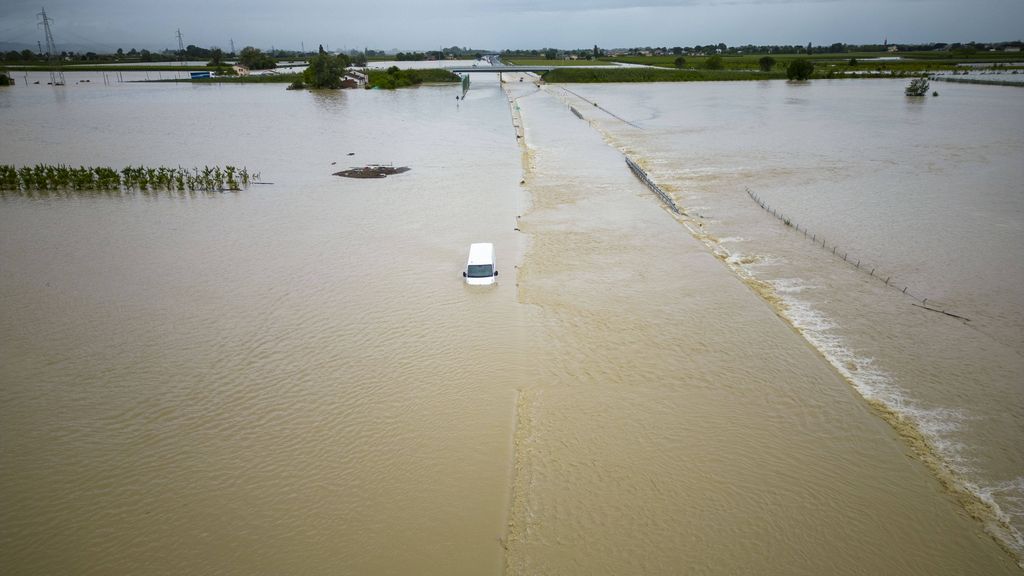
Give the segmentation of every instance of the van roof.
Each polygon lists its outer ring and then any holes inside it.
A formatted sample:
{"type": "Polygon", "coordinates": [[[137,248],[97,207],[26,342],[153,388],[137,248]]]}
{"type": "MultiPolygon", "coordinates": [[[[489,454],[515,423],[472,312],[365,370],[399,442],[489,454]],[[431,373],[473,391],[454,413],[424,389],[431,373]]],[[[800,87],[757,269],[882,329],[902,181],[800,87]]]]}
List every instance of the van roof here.
{"type": "Polygon", "coordinates": [[[494,249],[492,243],[474,243],[470,245],[468,264],[493,264],[494,256],[494,249]]]}

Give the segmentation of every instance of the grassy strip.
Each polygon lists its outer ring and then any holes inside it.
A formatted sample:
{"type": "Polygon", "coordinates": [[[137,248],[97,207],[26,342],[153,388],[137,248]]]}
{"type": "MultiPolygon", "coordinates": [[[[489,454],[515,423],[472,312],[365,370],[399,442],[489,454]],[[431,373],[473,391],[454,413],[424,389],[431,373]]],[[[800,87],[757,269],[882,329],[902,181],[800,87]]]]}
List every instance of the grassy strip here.
{"type": "MultiPolygon", "coordinates": [[[[1018,61],[1022,58],[1018,54],[1015,59],[1012,54],[994,53],[981,53],[967,57],[955,57],[947,52],[907,52],[898,54],[880,53],[826,53],[806,55],[802,54],[763,54],[723,55],[720,60],[726,70],[757,70],[761,57],[770,56],[776,61],[775,68],[784,70],[791,61],[799,58],[811,60],[818,67],[833,67],[851,71],[894,71],[915,72],[949,70],[956,68],[957,64],[989,62],[1005,62],[1018,61]],[[870,60],[874,58],[893,57],[898,55],[901,60],[870,60]],[[856,59],[858,63],[852,66],[848,65],[851,59],[856,59]]],[[[622,56],[620,57],[602,57],[601,61],[638,64],[668,68],[674,68],[675,56],[622,56]]],[[[699,69],[704,67],[709,56],[683,56],[686,67],[699,69]]]]}
{"type": "Polygon", "coordinates": [[[547,72],[541,77],[544,81],[554,83],[590,83],[613,82],[668,82],[753,80],[786,79],[784,71],[765,72],[730,70],[669,70],[657,68],[558,68],[547,72]]]}
{"type": "Polygon", "coordinates": [[[367,88],[393,89],[418,85],[422,83],[456,83],[462,80],[459,76],[445,69],[400,69],[396,67],[392,67],[385,70],[369,70],[367,88]]]}

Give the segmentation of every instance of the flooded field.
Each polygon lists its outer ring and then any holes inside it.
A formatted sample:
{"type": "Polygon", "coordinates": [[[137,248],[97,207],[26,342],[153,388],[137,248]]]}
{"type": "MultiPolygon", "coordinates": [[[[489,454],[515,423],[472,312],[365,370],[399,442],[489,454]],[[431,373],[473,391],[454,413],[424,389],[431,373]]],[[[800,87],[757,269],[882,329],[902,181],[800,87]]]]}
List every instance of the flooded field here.
{"type": "Polygon", "coordinates": [[[1014,88],[942,85],[941,98],[901,98],[902,81],[850,82],[833,81],[798,85],[770,82],[731,86],[710,83],[690,87],[654,86],[639,96],[627,86],[593,86],[549,89],[580,110],[613,145],[637,159],[692,215],[686,226],[778,310],[866,399],[878,405],[898,430],[927,444],[916,449],[1001,543],[1019,555],[1024,548],[1024,454],[1019,449],[1024,412],[1024,339],[1024,265],[1007,255],[1024,247],[1024,163],[1024,110],[1014,88]]]}
{"type": "MultiPolygon", "coordinates": [[[[783,83],[572,88],[643,129],[631,128],[591,107],[582,122],[566,110],[575,95],[518,81],[502,90],[495,78],[479,74],[463,102],[454,86],[400,91],[289,92],[274,85],[218,86],[123,84],[20,85],[0,92],[1,162],[15,164],[246,166],[266,182],[237,193],[57,197],[5,194],[0,200],[0,560],[10,574],[67,573],[621,574],[626,573],[1016,573],[1020,568],[991,534],[1002,526],[943,483],[943,465],[982,488],[1020,477],[1019,311],[1001,309],[966,285],[934,295],[987,335],[986,345],[935,324],[936,312],[905,312],[902,299],[800,243],[745,195],[744,186],[810,211],[803,217],[829,230],[812,203],[817,179],[844,173],[814,121],[828,117],[829,83],[801,92],[783,83]],[[906,438],[928,421],[909,411],[906,431],[885,421],[857,378],[850,378],[794,311],[802,305],[835,328],[823,333],[852,354],[858,374],[874,370],[915,409],[962,414],[957,428],[924,436],[962,444],[963,470],[941,449],[936,468],[906,438]],[[672,217],[626,168],[617,148],[633,155],[704,221],[672,217]],[[466,287],[461,276],[469,242],[495,242],[501,275],[495,287],[466,287]],[[381,181],[342,179],[331,173],[371,163],[411,167],[381,181]],[[813,111],[807,124],[768,138],[738,119],[776,128],[813,111]],[[961,374],[957,403],[944,396],[955,359],[961,374]],[[824,304],[849,291],[856,297],[833,310],[824,304]],[[765,150],[787,150],[788,172],[765,150]],[[768,298],[747,275],[774,287],[768,298]]],[[[980,197],[960,200],[961,226],[994,218],[984,199],[1001,197],[1004,255],[1021,246],[1018,177],[1004,156],[1020,153],[1019,129],[992,132],[988,114],[1021,114],[995,87],[949,86],[935,103],[974,105],[980,142],[959,153],[935,141],[926,151],[954,164],[984,148],[999,180],[962,178],[980,197]]],[[[900,153],[908,171],[922,169],[887,132],[893,118],[866,121],[888,95],[885,83],[863,82],[842,110],[900,153]]],[[[871,234],[846,239],[834,235],[927,292],[937,271],[918,253],[890,259],[871,234]]],[[[994,271],[974,258],[947,257],[995,282],[1013,282],[1021,272],[1015,260],[994,271]]],[[[929,133],[930,121],[898,96],[894,100],[929,133]]],[[[850,200],[850,221],[875,216],[850,200]]],[[[925,222],[897,242],[933,230],[925,222]]]]}

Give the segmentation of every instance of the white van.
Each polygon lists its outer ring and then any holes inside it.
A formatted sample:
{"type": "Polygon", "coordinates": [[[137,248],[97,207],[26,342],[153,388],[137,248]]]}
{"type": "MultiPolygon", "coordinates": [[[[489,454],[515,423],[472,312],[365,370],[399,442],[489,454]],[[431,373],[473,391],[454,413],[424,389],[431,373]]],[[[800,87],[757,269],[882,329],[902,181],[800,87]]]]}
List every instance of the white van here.
{"type": "Polygon", "coordinates": [[[498,272],[496,268],[496,260],[494,247],[492,243],[473,243],[470,246],[467,268],[463,273],[467,283],[471,285],[489,285],[495,283],[498,272]]]}

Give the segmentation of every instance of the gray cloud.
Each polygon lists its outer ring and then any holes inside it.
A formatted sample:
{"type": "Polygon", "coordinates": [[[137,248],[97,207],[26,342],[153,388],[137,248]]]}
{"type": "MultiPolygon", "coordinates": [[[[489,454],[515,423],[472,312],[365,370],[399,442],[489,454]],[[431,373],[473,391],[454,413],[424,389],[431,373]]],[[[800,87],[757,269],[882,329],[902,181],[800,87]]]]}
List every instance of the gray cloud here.
{"type": "MultiPolygon", "coordinates": [[[[1024,36],[1024,3],[1019,0],[982,0],[975,2],[944,0],[653,0],[435,0],[427,3],[408,0],[378,0],[374,2],[304,0],[294,3],[266,0],[213,2],[197,0],[151,3],[122,0],[49,0],[44,4],[53,21],[57,43],[87,44],[104,50],[110,47],[176,48],[175,31],[180,27],[186,44],[227,46],[232,38],[237,46],[284,47],[314,46],[419,49],[454,45],[488,48],[529,47],[636,46],[687,45],[723,42],[727,44],[877,42],[886,37],[895,42],[1013,40],[1024,36]]],[[[34,43],[42,36],[36,17],[42,0],[6,0],[0,4],[0,41],[34,43]]]]}

